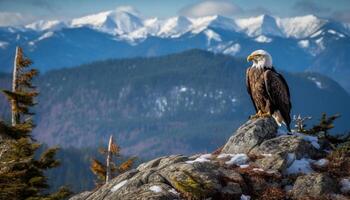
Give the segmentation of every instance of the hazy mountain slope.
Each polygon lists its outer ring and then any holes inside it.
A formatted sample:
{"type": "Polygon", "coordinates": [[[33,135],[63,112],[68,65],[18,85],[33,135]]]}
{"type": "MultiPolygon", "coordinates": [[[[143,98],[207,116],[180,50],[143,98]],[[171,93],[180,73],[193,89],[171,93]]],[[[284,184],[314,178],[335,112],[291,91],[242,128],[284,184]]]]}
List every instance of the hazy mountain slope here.
{"type": "MultiPolygon", "coordinates": [[[[152,157],[157,155],[173,153],[189,153],[201,151],[210,151],[221,144],[235,127],[253,113],[253,109],[245,87],[245,70],[248,65],[244,60],[197,50],[193,50],[182,53],[156,58],[141,58],[103,61],[75,68],[53,71],[43,75],[37,81],[41,92],[37,114],[35,135],[38,139],[51,145],[58,144],[64,147],[73,146],[81,147],[94,146],[106,141],[109,134],[114,134],[121,145],[127,153],[141,156],[152,157]]],[[[349,119],[350,101],[349,95],[335,82],[325,77],[316,74],[308,73],[294,74],[284,73],[291,89],[293,108],[293,113],[300,113],[304,115],[312,115],[317,120],[323,111],[330,114],[339,113],[344,114],[336,125],[339,131],[347,129],[347,120],[349,119]]]]}
{"type": "Polygon", "coordinates": [[[218,15],[195,18],[190,18],[182,16],[178,16],[165,19],[151,18],[145,18],[132,9],[116,9],[86,16],[66,21],[55,20],[51,21],[40,21],[21,27],[0,27],[0,61],[1,65],[0,72],[10,72],[11,70],[15,46],[20,44],[24,49],[26,54],[34,60],[37,67],[43,72],[64,67],[70,67],[99,60],[113,58],[147,57],[171,54],[194,48],[208,50],[212,52],[245,57],[256,49],[266,49],[272,54],[275,66],[285,71],[298,72],[308,70],[321,73],[327,76],[331,74],[324,68],[329,68],[329,64],[333,64],[331,77],[338,81],[345,88],[350,91],[349,81],[345,78],[350,75],[349,68],[350,63],[346,56],[350,49],[348,45],[350,36],[349,24],[345,24],[340,22],[311,15],[283,18],[275,16],[263,15],[255,17],[234,19],[218,15]]]}

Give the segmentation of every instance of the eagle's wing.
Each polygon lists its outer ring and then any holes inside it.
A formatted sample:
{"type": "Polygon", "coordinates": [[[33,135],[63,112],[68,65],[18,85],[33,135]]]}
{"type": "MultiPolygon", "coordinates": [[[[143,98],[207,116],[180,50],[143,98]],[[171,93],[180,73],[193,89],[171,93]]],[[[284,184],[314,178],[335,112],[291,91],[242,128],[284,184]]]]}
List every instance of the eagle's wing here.
{"type": "Polygon", "coordinates": [[[282,75],[281,75],[272,69],[273,70],[268,70],[264,72],[264,78],[266,90],[269,96],[269,98],[274,107],[279,110],[288,128],[290,124],[291,120],[290,115],[291,105],[290,98],[290,94],[288,86],[285,80],[282,75]]]}
{"type": "Polygon", "coordinates": [[[250,66],[248,69],[247,67],[246,74],[246,83],[247,91],[251,99],[254,106],[256,112],[258,112],[258,111],[253,98],[251,92],[250,83],[249,76],[249,72],[251,68],[250,66]]]}

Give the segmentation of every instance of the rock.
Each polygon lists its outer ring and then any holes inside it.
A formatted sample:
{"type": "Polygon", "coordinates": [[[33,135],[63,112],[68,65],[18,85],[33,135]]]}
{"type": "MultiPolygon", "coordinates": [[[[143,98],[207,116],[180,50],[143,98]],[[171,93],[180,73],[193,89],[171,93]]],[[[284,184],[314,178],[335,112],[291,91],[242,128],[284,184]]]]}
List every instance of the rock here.
{"type": "Polygon", "coordinates": [[[320,152],[308,142],[302,139],[301,137],[293,135],[283,135],[285,136],[281,136],[264,141],[260,146],[256,146],[251,152],[251,153],[256,154],[279,154],[294,153],[296,157],[296,159],[300,159],[305,157],[308,158],[315,158],[320,156],[320,152]]]}
{"type": "Polygon", "coordinates": [[[264,158],[260,159],[259,159],[255,162],[257,166],[265,170],[274,170],[283,171],[286,167],[287,169],[287,163],[288,159],[287,154],[282,152],[283,153],[269,154],[263,154],[264,158]]]}
{"type": "Polygon", "coordinates": [[[328,176],[324,174],[316,173],[311,173],[313,174],[299,176],[296,180],[293,187],[292,191],[291,191],[293,198],[298,199],[307,196],[316,198],[320,197],[324,195],[329,195],[336,192],[336,182],[333,180],[328,176]]]}
{"type": "Polygon", "coordinates": [[[293,159],[312,158],[314,159],[323,156],[323,153],[317,149],[311,144],[307,141],[305,141],[302,137],[293,135],[285,135],[266,140],[259,145],[250,151],[251,154],[258,155],[263,155],[263,158],[257,160],[256,163],[258,166],[266,170],[270,169],[282,171],[289,167],[293,163],[289,159],[288,154],[293,155],[293,159]]]}
{"type": "Polygon", "coordinates": [[[187,163],[188,157],[177,155],[163,157],[150,161],[139,166],[137,169],[129,171],[115,178],[108,183],[104,185],[96,191],[88,195],[79,194],[71,198],[71,200],[95,200],[103,198],[104,200],[115,199],[173,199],[179,199],[183,196],[194,199],[201,199],[210,198],[217,199],[228,198],[226,199],[238,198],[242,193],[241,184],[244,184],[244,181],[240,174],[221,167],[217,162],[199,162],[187,163]]]}
{"type": "Polygon", "coordinates": [[[89,196],[93,193],[89,191],[84,191],[86,192],[83,192],[74,196],[71,198],[69,199],[72,200],[78,200],[87,199],[88,197],[89,196]]]}
{"type": "Polygon", "coordinates": [[[273,118],[261,118],[263,119],[250,120],[240,127],[222,148],[221,152],[210,154],[197,154],[189,157],[180,155],[174,155],[157,158],[139,165],[136,169],[131,170],[116,177],[109,182],[93,192],[85,192],[72,197],[71,200],[104,200],[121,199],[125,200],[142,199],[166,200],[171,199],[213,199],[241,199],[245,195],[254,198],[264,198],[274,192],[284,196],[286,192],[296,199],[304,198],[308,196],[316,199],[323,194],[331,199],[344,199],[347,194],[337,194],[336,186],[337,182],[325,174],[315,173],[311,166],[307,176],[297,173],[290,176],[284,172],[290,170],[300,162],[318,158],[324,154],[302,136],[298,135],[292,135],[276,136],[277,126],[273,118]],[[232,164],[234,159],[238,163],[232,164]],[[242,158],[242,162],[238,159],[233,158],[242,158]]]}
{"type": "Polygon", "coordinates": [[[237,129],[235,133],[230,137],[228,141],[223,148],[221,152],[222,153],[234,154],[239,153],[248,153],[255,147],[261,144],[265,140],[272,138],[276,136],[278,126],[273,118],[258,118],[260,119],[250,120],[237,129]]]}

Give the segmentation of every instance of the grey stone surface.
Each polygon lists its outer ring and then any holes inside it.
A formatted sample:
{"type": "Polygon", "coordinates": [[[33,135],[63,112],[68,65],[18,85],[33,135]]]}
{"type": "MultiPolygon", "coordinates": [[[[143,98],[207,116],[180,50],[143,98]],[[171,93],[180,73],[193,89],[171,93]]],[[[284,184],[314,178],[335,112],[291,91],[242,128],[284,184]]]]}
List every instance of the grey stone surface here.
{"type": "Polygon", "coordinates": [[[312,173],[312,174],[300,176],[297,178],[294,184],[293,188],[291,192],[294,199],[297,199],[303,197],[308,196],[316,198],[320,197],[324,195],[331,194],[336,192],[336,182],[333,180],[328,176],[324,174],[316,173],[312,173]]]}
{"type": "Polygon", "coordinates": [[[344,196],[336,194],[336,188],[332,187],[337,183],[326,175],[315,173],[307,175],[300,174],[296,175],[296,179],[285,176],[283,172],[288,166],[288,154],[294,154],[296,159],[305,158],[316,158],[323,154],[320,150],[316,149],[308,142],[304,140],[299,136],[288,135],[284,136],[276,136],[277,126],[275,122],[272,118],[261,118],[263,119],[250,120],[241,126],[228,141],[224,146],[220,153],[206,157],[206,159],[201,159],[201,155],[197,154],[189,157],[180,155],[174,155],[157,158],[142,164],[136,168],[118,176],[95,191],[79,194],[71,198],[71,200],[105,200],[158,199],[192,199],[196,200],[207,199],[240,199],[242,194],[249,195],[256,195],[260,194],[270,187],[279,188],[283,188],[287,187],[292,188],[289,192],[294,199],[307,195],[315,197],[319,195],[331,196],[335,199],[342,199],[344,196]],[[251,157],[247,168],[242,168],[235,165],[230,165],[226,163],[230,158],[225,157],[237,153],[246,153],[251,157]],[[217,155],[220,154],[225,154],[224,158],[217,155]]]}
{"type": "Polygon", "coordinates": [[[313,146],[308,142],[301,138],[301,137],[293,135],[285,135],[281,136],[266,140],[252,150],[251,153],[258,154],[274,154],[293,153],[296,155],[296,159],[300,159],[304,157],[312,158],[319,157],[320,152],[313,146]]]}
{"type": "Polygon", "coordinates": [[[255,147],[261,144],[265,140],[272,138],[276,136],[277,129],[278,127],[276,123],[273,118],[260,118],[258,119],[250,120],[237,129],[235,133],[230,137],[228,141],[222,149],[222,153],[228,153],[232,154],[237,153],[248,153],[255,147]]]}

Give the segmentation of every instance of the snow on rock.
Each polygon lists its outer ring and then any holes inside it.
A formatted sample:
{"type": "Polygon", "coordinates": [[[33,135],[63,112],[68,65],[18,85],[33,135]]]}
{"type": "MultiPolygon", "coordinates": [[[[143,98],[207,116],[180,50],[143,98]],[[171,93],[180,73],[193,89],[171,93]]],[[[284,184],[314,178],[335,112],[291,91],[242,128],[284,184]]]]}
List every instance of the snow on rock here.
{"type": "Polygon", "coordinates": [[[58,20],[50,20],[48,21],[44,20],[40,20],[33,23],[26,25],[25,28],[31,29],[35,31],[48,31],[48,30],[52,31],[59,30],[66,26],[67,25],[63,22],[58,20]]]}
{"type": "Polygon", "coordinates": [[[210,154],[204,154],[200,156],[194,160],[186,161],[186,163],[191,164],[195,163],[196,162],[201,162],[199,163],[206,162],[210,162],[210,161],[209,159],[213,156],[210,154]]]}
{"type": "Polygon", "coordinates": [[[273,40],[272,39],[263,35],[261,35],[259,36],[254,39],[256,42],[265,43],[269,43],[273,40]]]}
{"type": "Polygon", "coordinates": [[[158,193],[162,192],[162,188],[160,186],[154,185],[155,186],[151,186],[149,189],[154,192],[157,193],[158,193]]]}
{"type": "Polygon", "coordinates": [[[294,133],[297,135],[303,138],[303,140],[307,141],[317,149],[320,149],[320,146],[318,142],[318,138],[315,136],[306,135],[299,133],[294,133]]]}
{"type": "Polygon", "coordinates": [[[321,159],[320,159],[314,162],[313,164],[319,167],[323,167],[327,165],[328,165],[329,162],[330,161],[324,158],[323,158],[321,159]]]}
{"type": "Polygon", "coordinates": [[[222,53],[227,55],[231,55],[233,56],[237,54],[241,49],[241,47],[239,43],[235,43],[231,41],[230,42],[222,43],[219,44],[215,46],[209,48],[208,50],[213,52],[216,53],[222,53]]]}
{"type": "Polygon", "coordinates": [[[340,188],[341,192],[345,193],[349,193],[350,191],[350,180],[349,178],[345,178],[340,181],[341,189],[340,188]]]}
{"type": "Polygon", "coordinates": [[[246,195],[242,194],[240,198],[240,200],[249,200],[252,198],[248,195],[246,195]]]}
{"type": "Polygon", "coordinates": [[[236,23],[242,32],[244,32],[249,36],[257,36],[263,34],[268,35],[279,36],[283,36],[283,34],[278,26],[275,18],[271,16],[267,15],[259,15],[261,16],[246,18],[238,19],[237,18],[236,23]]]}
{"type": "Polygon", "coordinates": [[[191,22],[188,18],[181,16],[179,17],[173,17],[165,20],[162,25],[160,31],[156,34],[163,37],[168,37],[175,38],[179,37],[190,30],[191,26],[191,22]]]}
{"type": "Polygon", "coordinates": [[[321,81],[320,81],[315,77],[308,77],[308,79],[313,81],[316,85],[318,88],[323,89],[324,88],[321,81]]]}
{"type": "Polygon", "coordinates": [[[286,37],[303,38],[310,36],[312,34],[324,25],[327,21],[319,18],[313,15],[305,15],[307,16],[302,16],[287,18],[283,18],[277,19],[277,23],[280,28],[285,35],[286,37]]]}
{"type": "Polygon", "coordinates": [[[111,34],[122,34],[129,33],[138,29],[139,28],[143,27],[143,21],[138,15],[137,11],[131,8],[125,7],[118,7],[117,9],[103,12],[82,17],[71,20],[70,27],[78,27],[87,26],[97,30],[111,34]]]}
{"type": "Polygon", "coordinates": [[[235,55],[239,52],[241,48],[240,44],[236,43],[237,44],[234,44],[227,48],[221,53],[225,54],[230,55],[235,55]]]}
{"type": "Polygon", "coordinates": [[[125,185],[126,184],[128,180],[123,180],[125,181],[122,181],[116,185],[111,189],[111,192],[115,192],[125,185]]]}
{"type": "Polygon", "coordinates": [[[298,46],[302,48],[307,48],[311,45],[310,44],[309,40],[301,40],[298,42],[298,46]]]}
{"type": "Polygon", "coordinates": [[[46,39],[51,37],[55,34],[51,31],[50,31],[48,32],[47,32],[40,36],[36,41],[38,41],[46,39]]]}
{"type": "Polygon", "coordinates": [[[180,195],[181,194],[174,189],[173,187],[172,189],[168,190],[169,192],[176,195],[180,195]]]}
{"type": "Polygon", "coordinates": [[[210,45],[210,43],[212,40],[220,42],[221,41],[223,40],[221,39],[220,35],[215,32],[211,30],[206,30],[205,32],[204,30],[204,34],[207,36],[208,40],[207,38],[208,42],[208,45],[210,45]]]}
{"type": "Polygon", "coordinates": [[[248,156],[245,154],[234,154],[236,155],[232,156],[230,160],[226,162],[224,162],[228,165],[243,165],[247,164],[247,163],[249,160],[248,156]]]}
{"type": "Polygon", "coordinates": [[[10,44],[8,42],[0,41],[0,48],[4,49],[10,44]]]}
{"type": "Polygon", "coordinates": [[[294,160],[294,162],[286,169],[286,173],[289,174],[295,174],[302,173],[306,174],[314,172],[310,164],[311,160],[309,159],[303,158],[299,160],[294,160]]]}

